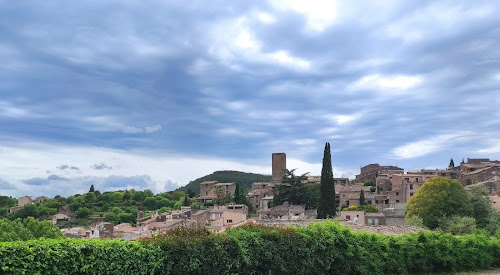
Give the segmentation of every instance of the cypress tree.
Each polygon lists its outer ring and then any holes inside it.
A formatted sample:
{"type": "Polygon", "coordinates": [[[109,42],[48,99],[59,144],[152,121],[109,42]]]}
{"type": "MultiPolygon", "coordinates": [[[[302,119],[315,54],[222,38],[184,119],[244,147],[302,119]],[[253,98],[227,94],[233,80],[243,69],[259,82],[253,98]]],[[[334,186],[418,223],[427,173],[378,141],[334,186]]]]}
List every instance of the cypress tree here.
{"type": "Polygon", "coordinates": [[[240,200],[240,190],[239,183],[236,183],[236,187],[235,191],[234,202],[237,204],[241,203],[240,200]]]}
{"type": "Polygon", "coordinates": [[[188,197],[186,194],[183,202],[183,206],[190,206],[191,204],[189,200],[188,201],[188,197]]]}
{"type": "Polygon", "coordinates": [[[321,176],[320,191],[320,199],[318,209],[317,211],[319,219],[332,218],[336,217],[335,192],[335,187],[333,179],[332,163],[331,162],[330,144],[327,142],[325,145],[321,176]]]}
{"type": "Polygon", "coordinates": [[[449,166],[449,168],[454,168],[455,166],[453,158],[451,158],[449,166]]]}
{"type": "Polygon", "coordinates": [[[366,205],[365,196],[364,197],[364,192],[362,189],[360,192],[360,196],[359,200],[360,202],[360,206],[362,206],[366,205]]]}
{"type": "Polygon", "coordinates": [[[95,192],[95,189],[93,183],[90,188],[89,192],[95,192]]]}

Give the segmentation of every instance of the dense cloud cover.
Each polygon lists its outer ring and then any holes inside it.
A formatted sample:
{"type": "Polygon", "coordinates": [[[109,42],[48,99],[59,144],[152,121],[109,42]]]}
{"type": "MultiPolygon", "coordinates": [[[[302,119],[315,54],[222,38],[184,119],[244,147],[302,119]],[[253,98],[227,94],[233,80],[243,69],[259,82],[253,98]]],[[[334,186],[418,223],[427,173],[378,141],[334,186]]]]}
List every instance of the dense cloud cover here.
{"type": "Polygon", "coordinates": [[[270,173],[270,154],[278,150],[286,152],[291,162],[288,167],[319,175],[323,146],[327,140],[332,146],[335,175],[353,175],[363,165],[373,162],[398,165],[408,169],[446,166],[450,158],[487,157],[498,159],[500,152],[500,95],[500,24],[498,4],[490,1],[420,1],[409,3],[398,1],[270,1],[156,1],[87,1],[68,4],[63,1],[24,2],[20,1],[0,1],[0,182],[0,193],[19,196],[27,192],[53,194],[85,191],[93,182],[102,189],[132,186],[137,189],[147,187],[159,192],[220,169],[270,173]],[[47,174],[62,177],[50,179],[47,174]]]}

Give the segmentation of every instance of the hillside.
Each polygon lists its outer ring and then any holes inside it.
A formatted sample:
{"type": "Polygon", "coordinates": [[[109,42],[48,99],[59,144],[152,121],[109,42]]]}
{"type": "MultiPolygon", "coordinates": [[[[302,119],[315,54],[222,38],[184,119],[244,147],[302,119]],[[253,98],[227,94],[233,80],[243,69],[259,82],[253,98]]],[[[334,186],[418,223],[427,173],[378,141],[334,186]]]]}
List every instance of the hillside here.
{"type": "Polygon", "coordinates": [[[211,174],[201,177],[193,181],[189,182],[186,186],[178,188],[176,191],[183,191],[185,192],[189,189],[193,190],[197,196],[199,193],[199,186],[201,182],[206,181],[231,182],[239,183],[241,190],[245,190],[251,187],[252,183],[257,182],[267,182],[271,180],[271,175],[265,175],[235,171],[217,171],[211,174]]]}

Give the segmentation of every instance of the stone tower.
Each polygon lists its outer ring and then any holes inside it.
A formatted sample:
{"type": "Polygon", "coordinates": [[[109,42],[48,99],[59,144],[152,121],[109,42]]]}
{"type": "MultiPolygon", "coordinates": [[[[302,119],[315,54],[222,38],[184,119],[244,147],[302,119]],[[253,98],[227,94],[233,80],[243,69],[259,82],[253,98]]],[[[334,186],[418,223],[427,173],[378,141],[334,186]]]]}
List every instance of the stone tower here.
{"type": "Polygon", "coordinates": [[[282,178],[284,174],[284,170],[286,169],[286,154],[284,153],[273,153],[272,156],[272,177],[271,182],[281,182],[282,178]]]}

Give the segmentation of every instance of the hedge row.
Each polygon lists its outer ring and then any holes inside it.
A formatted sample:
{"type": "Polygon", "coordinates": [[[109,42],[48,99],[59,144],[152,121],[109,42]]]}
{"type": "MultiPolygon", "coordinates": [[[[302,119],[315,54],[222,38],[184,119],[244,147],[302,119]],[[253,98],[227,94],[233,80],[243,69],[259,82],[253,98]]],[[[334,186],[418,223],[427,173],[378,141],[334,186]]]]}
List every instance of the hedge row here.
{"type": "Polygon", "coordinates": [[[99,241],[79,240],[48,240],[24,242],[0,243],[0,271],[14,273],[41,274],[241,274],[408,274],[438,272],[453,272],[495,268],[500,266],[500,242],[497,238],[485,235],[472,235],[459,237],[435,232],[423,232],[401,236],[391,236],[352,232],[336,223],[329,221],[300,228],[284,229],[256,226],[248,226],[228,231],[224,234],[212,235],[188,231],[178,232],[138,243],[114,240],[99,241]]]}

